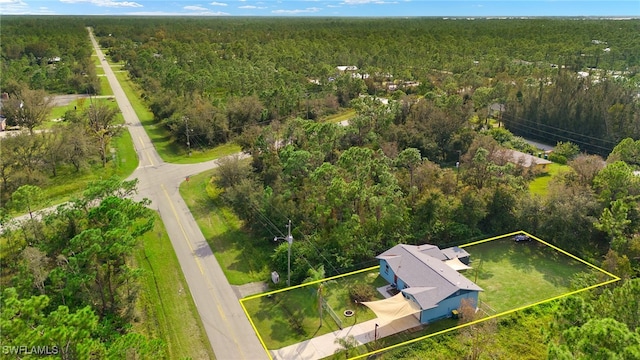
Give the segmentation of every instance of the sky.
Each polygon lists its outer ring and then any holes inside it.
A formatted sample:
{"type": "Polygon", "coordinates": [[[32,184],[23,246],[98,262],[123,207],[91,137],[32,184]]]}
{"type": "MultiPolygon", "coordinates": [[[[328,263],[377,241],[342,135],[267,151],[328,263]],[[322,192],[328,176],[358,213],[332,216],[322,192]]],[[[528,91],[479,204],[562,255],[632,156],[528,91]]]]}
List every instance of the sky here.
{"type": "Polygon", "coordinates": [[[574,0],[378,0],[208,0],[0,0],[0,15],[18,14],[41,15],[121,15],[144,16],[251,16],[342,17],[408,17],[425,16],[448,17],[505,17],[536,16],[585,16],[608,17],[640,17],[640,0],[615,0],[611,1],[591,0],[582,1],[574,0]]]}

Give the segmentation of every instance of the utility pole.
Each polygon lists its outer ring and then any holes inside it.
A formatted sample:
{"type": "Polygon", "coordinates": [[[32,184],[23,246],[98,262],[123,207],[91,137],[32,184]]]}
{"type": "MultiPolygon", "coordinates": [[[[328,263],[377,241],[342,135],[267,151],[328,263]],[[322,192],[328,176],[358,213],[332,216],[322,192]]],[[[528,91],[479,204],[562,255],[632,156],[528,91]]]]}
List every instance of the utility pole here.
{"type": "Polygon", "coordinates": [[[186,144],[188,148],[188,155],[191,156],[190,139],[190,131],[188,125],[188,119],[189,119],[186,115],[184,118],[186,130],[186,144]]]}
{"type": "Polygon", "coordinates": [[[279,237],[274,237],[274,241],[282,240],[286,240],[288,244],[288,271],[287,282],[287,286],[291,286],[290,280],[291,266],[290,268],[291,256],[291,247],[293,242],[293,238],[291,234],[291,220],[289,220],[287,225],[286,225],[288,230],[288,234],[285,238],[279,237]]]}

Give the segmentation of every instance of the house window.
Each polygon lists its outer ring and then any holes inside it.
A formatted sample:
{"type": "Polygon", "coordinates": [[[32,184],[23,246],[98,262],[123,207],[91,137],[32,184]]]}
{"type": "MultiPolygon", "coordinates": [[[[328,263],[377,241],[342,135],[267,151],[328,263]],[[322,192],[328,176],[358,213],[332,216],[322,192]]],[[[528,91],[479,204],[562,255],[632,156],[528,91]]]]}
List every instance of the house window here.
{"type": "Polygon", "coordinates": [[[388,264],[385,264],[385,272],[387,275],[389,271],[389,267],[388,264]]]}

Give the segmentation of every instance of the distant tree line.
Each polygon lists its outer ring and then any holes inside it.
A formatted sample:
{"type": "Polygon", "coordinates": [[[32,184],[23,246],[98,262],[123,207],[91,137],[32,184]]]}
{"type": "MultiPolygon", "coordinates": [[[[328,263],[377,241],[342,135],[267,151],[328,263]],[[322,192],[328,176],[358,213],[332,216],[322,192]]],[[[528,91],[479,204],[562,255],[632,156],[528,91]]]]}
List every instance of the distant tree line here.
{"type": "Polygon", "coordinates": [[[481,121],[489,117],[491,103],[509,103],[504,118],[517,134],[515,119],[554,126],[571,131],[577,120],[571,120],[571,125],[560,126],[570,119],[589,117],[586,136],[594,136],[606,124],[608,133],[598,133],[607,146],[600,155],[605,155],[621,139],[634,134],[615,125],[631,121],[629,92],[637,82],[640,62],[638,45],[633,36],[639,29],[638,21],[536,19],[524,20],[368,19],[173,19],[170,23],[163,19],[95,19],[90,21],[108,54],[114,61],[124,61],[133,79],[140,83],[157,121],[169,129],[178,143],[185,144],[185,117],[200,129],[193,131],[198,145],[208,147],[229,140],[249,125],[298,116],[305,119],[315,119],[349,106],[352,99],[364,93],[398,99],[405,95],[417,94],[432,97],[462,95],[465,103],[470,101],[481,121]],[[569,75],[559,75],[563,71],[574,73],[596,67],[610,80],[614,74],[629,79],[629,86],[605,80],[599,85],[585,86],[571,100],[557,90],[551,98],[551,89],[573,86],[569,75]],[[356,66],[358,70],[341,72],[335,68],[340,65],[356,66]],[[232,109],[238,108],[251,109],[251,117],[232,109]],[[539,85],[548,81],[555,84],[540,91],[539,85]],[[586,101],[608,105],[580,105],[586,101]]]}
{"type": "Polygon", "coordinates": [[[580,146],[581,150],[603,156],[607,156],[618,142],[626,137],[640,138],[640,114],[638,102],[638,85],[623,77],[607,75],[598,76],[597,73],[582,77],[571,71],[560,71],[556,76],[526,83],[517,92],[515,97],[507,101],[506,110],[502,117],[505,126],[516,134],[529,138],[552,143],[560,141],[570,141],[580,146]]]}

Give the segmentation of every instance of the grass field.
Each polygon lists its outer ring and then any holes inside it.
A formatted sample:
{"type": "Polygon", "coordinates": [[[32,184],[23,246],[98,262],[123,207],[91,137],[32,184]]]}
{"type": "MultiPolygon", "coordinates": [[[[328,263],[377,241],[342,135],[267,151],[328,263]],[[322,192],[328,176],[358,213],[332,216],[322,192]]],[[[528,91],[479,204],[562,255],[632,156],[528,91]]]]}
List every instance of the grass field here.
{"type": "Polygon", "coordinates": [[[565,171],[569,169],[569,166],[556,163],[549,164],[549,169],[548,173],[537,176],[534,180],[530,182],[529,187],[530,193],[543,196],[547,194],[548,188],[549,183],[553,177],[562,171],[565,171]]]}
{"type": "Polygon", "coordinates": [[[352,118],[357,115],[356,114],[355,110],[351,109],[346,110],[339,113],[328,116],[321,119],[323,122],[338,123],[352,118]]]}
{"type": "Polygon", "coordinates": [[[154,230],[146,234],[143,239],[142,244],[135,252],[135,257],[137,264],[143,271],[141,278],[142,291],[140,293],[136,311],[138,316],[134,328],[150,337],[162,339],[166,345],[167,354],[169,359],[213,359],[214,355],[172,246],[161,221],[157,215],[154,230]]]}
{"type": "Polygon", "coordinates": [[[500,313],[556,297],[571,291],[570,283],[575,274],[591,272],[593,268],[535,240],[517,243],[513,241],[511,236],[464,248],[471,254],[473,269],[465,271],[464,275],[484,289],[480,294],[480,301],[489,305],[495,312],[500,313]]]}
{"type": "Polygon", "coordinates": [[[269,256],[274,251],[274,244],[266,239],[254,239],[242,230],[242,221],[223,202],[220,196],[220,191],[211,182],[211,178],[215,173],[215,169],[190,177],[189,182],[183,182],[180,187],[180,192],[209,244],[227,279],[233,285],[239,285],[257,281],[266,281],[269,277],[269,271],[267,267],[269,256]]]}
{"type": "Polygon", "coordinates": [[[101,88],[100,95],[109,96],[114,95],[111,87],[106,76],[101,76],[97,77],[99,78],[101,88]]]}
{"type": "MultiPolygon", "coordinates": [[[[243,304],[266,345],[270,349],[277,349],[334,331],[339,330],[337,323],[325,310],[321,327],[318,306],[317,285],[309,285],[254,298],[243,300],[243,304]]],[[[386,285],[386,281],[379,276],[377,268],[368,271],[328,281],[323,283],[323,294],[324,298],[342,322],[343,327],[349,326],[375,318],[375,314],[365,306],[360,305],[356,307],[349,298],[348,290],[353,284],[360,283],[367,284],[374,288],[386,285]],[[345,310],[355,310],[355,316],[347,317],[343,314],[345,310]]],[[[377,299],[384,298],[376,291],[377,299]]]]}

